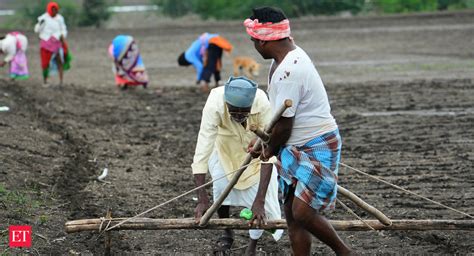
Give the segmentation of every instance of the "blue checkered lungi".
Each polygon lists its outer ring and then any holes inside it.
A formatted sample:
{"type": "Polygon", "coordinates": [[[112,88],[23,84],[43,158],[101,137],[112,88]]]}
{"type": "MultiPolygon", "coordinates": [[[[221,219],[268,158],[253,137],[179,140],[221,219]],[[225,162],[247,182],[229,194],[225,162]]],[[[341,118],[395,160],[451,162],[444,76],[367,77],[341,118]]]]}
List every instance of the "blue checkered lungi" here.
{"type": "Polygon", "coordinates": [[[277,167],[280,179],[280,186],[286,199],[291,186],[294,188],[294,195],[316,210],[334,209],[337,192],[338,167],[340,160],[342,142],[338,128],[336,130],[322,135],[315,138],[300,147],[290,145],[281,149],[279,153],[277,167]]]}

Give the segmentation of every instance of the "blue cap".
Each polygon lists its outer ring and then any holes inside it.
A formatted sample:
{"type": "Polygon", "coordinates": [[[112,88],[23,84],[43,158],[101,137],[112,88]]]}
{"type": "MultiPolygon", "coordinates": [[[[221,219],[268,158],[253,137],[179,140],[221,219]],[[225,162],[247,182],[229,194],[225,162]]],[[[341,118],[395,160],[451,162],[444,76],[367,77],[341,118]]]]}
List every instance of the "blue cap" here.
{"type": "Polygon", "coordinates": [[[258,87],[257,83],[247,78],[242,76],[236,77],[231,76],[224,86],[225,86],[225,92],[224,94],[226,102],[235,107],[244,108],[251,107],[253,103],[256,93],[258,87]]]}

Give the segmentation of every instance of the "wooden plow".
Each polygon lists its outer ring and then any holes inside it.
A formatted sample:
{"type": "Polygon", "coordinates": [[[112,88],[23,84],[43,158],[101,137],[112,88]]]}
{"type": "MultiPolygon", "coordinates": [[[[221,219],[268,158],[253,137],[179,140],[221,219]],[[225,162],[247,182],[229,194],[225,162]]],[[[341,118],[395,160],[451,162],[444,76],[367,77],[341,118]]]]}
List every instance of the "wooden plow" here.
{"type": "MultiPolygon", "coordinates": [[[[107,213],[105,218],[95,219],[86,219],[69,221],[64,224],[66,233],[89,232],[98,232],[105,235],[105,255],[110,255],[111,239],[110,231],[129,230],[159,230],[182,229],[236,229],[240,230],[257,229],[271,230],[276,229],[287,229],[286,220],[267,220],[266,224],[259,226],[249,225],[248,221],[240,219],[210,219],[221,205],[248,166],[253,159],[249,153],[240,168],[234,171],[234,175],[220,196],[206,212],[202,217],[199,223],[196,223],[194,218],[178,219],[158,219],[139,217],[147,213],[193,192],[212,183],[212,181],[193,189],[130,218],[113,218],[110,209],[107,213]]],[[[466,220],[452,220],[435,219],[415,220],[403,219],[391,220],[379,210],[372,206],[350,191],[338,185],[338,194],[343,196],[377,219],[363,220],[339,201],[342,206],[359,220],[330,220],[330,224],[338,231],[362,231],[385,230],[407,230],[418,231],[441,230],[457,230],[474,231],[474,217],[464,212],[452,208],[397,186],[341,163],[341,165],[349,168],[408,193],[427,200],[431,202],[462,214],[470,218],[466,220]]],[[[260,149],[263,143],[267,143],[270,137],[270,132],[285,110],[293,104],[290,100],[286,100],[263,132],[256,127],[249,127],[259,138],[253,147],[260,149]]]]}

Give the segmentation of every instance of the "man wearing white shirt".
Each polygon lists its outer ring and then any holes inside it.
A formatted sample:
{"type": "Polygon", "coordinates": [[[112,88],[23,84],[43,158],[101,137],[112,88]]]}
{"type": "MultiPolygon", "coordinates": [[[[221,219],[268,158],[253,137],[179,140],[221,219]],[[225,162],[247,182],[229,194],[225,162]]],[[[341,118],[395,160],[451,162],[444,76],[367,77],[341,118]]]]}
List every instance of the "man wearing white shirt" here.
{"type": "MultiPolygon", "coordinates": [[[[273,128],[268,144],[262,152],[260,158],[264,161],[272,156],[278,156],[277,166],[280,183],[284,198],[284,208],[293,255],[310,255],[311,251],[312,235],[328,245],[338,255],[353,255],[353,251],[338,235],[327,219],[320,212],[334,209],[337,191],[338,168],[340,160],[342,143],[337,124],[330,112],[331,110],[327,94],[320,76],[306,52],[295,44],[291,35],[290,23],[283,12],[279,9],[270,7],[253,8],[253,15],[244,21],[245,28],[255,48],[264,59],[273,59],[268,78],[268,93],[273,112],[287,99],[292,100],[293,105],[284,112],[273,128]]],[[[264,206],[261,199],[259,204],[254,205],[256,212],[264,206]]]]}

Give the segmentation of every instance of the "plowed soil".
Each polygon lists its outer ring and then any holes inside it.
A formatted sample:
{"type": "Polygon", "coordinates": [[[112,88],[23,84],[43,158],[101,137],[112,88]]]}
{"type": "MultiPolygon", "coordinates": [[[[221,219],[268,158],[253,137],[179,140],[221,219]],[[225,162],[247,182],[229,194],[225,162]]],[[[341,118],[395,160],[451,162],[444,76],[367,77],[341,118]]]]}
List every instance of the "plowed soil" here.
{"type": "MultiPolygon", "coordinates": [[[[0,255],[100,255],[104,252],[103,239],[94,233],[65,234],[64,223],[68,220],[103,217],[109,207],[115,217],[132,216],[193,188],[194,184],[190,169],[200,122],[200,117],[207,95],[196,92],[194,86],[194,70],[177,67],[176,58],[198,34],[205,31],[221,33],[232,41],[236,48],[234,55],[251,55],[264,65],[258,81],[264,89],[268,64],[259,57],[239,22],[176,24],[136,30],[71,30],[69,39],[74,58],[73,69],[66,74],[64,86],[56,85],[58,78],[53,78],[49,87],[41,84],[36,36],[27,33],[30,39],[29,60],[33,77],[29,81],[11,82],[4,77],[0,82],[0,106],[7,106],[11,109],[0,114],[0,255]],[[136,88],[121,92],[115,88],[106,49],[113,36],[120,33],[132,34],[137,39],[152,80],[148,89],[136,88]],[[33,247],[28,249],[8,248],[8,226],[33,225],[33,247]],[[106,183],[97,182],[96,178],[107,165],[109,172],[106,183]]],[[[334,115],[338,122],[343,140],[342,162],[420,194],[470,214],[474,214],[474,47],[474,12],[358,18],[335,18],[294,20],[292,29],[296,42],[309,53],[325,82],[334,115]]],[[[471,231],[385,231],[381,232],[339,232],[340,236],[363,255],[386,254],[466,255],[474,253],[474,239],[471,231]]],[[[168,231],[120,231],[113,234],[112,254],[119,255],[203,255],[212,253],[213,244],[221,231],[195,230],[172,230],[168,231]]],[[[339,182],[394,219],[466,219],[462,215],[409,195],[342,167],[339,182]]],[[[193,194],[145,215],[156,218],[192,218],[195,203],[193,194]]],[[[259,243],[259,255],[290,255],[287,234],[277,243],[267,235],[259,243]]],[[[244,253],[248,232],[237,230],[233,253],[238,256],[244,253]]],[[[327,216],[332,219],[350,220],[355,218],[340,207],[327,216]]],[[[331,254],[329,248],[315,239],[312,252],[316,255],[331,254]]],[[[224,79],[231,73],[231,57],[224,56],[224,79]]],[[[345,199],[341,198],[363,218],[372,218],[345,199]]]]}

